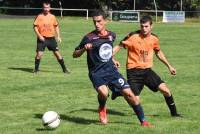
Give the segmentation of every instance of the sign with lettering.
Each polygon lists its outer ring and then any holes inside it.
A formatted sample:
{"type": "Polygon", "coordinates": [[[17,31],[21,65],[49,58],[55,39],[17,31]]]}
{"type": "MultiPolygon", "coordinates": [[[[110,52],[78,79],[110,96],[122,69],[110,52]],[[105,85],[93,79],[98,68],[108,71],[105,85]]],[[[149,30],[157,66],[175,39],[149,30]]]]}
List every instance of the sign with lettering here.
{"type": "Polygon", "coordinates": [[[163,22],[185,22],[185,12],[183,11],[163,11],[163,22]]]}
{"type": "Polygon", "coordinates": [[[113,11],[112,14],[112,20],[114,21],[118,21],[133,22],[139,22],[139,12],[135,12],[125,11],[113,11]]]}

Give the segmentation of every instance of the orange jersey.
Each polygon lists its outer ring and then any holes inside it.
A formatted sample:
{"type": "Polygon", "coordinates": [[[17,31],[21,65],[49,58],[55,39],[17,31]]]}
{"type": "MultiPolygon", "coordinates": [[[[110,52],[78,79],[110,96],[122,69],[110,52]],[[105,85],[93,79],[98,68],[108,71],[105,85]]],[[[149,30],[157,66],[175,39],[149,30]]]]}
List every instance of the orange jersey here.
{"type": "Polygon", "coordinates": [[[128,48],[127,69],[135,68],[139,68],[143,69],[150,68],[153,66],[153,59],[154,51],[158,51],[160,50],[159,41],[158,37],[155,35],[151,34],[150,36],[144,37],[140,34],[140,31],[136,31],[138,32],[130,33],[121,43],[123,44],[124,48],[128,48]]]}
{"type": "Polygon", "coordinates": [[[34,22],[34,26],[36,26],[37,27],[40,34],[45,37],[51,37],[55,36],[55,27],[58,26],[58,23],[55,16],[49,13],[50,14],[45,15],[43,14],[39,14],[36,18],[34,22]]]}

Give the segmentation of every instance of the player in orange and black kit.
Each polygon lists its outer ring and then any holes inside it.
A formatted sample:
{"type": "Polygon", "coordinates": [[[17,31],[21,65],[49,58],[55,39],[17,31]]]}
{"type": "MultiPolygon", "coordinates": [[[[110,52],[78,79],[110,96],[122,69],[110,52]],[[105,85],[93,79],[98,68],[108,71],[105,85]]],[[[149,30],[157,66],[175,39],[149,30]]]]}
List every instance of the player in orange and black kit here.
{"type": "Polygon", "coordinates": [[[54,54],[58,61],[61,66],[64,73],[69,73],[69,71],[66,67],[64,63],[63,57],[61,55],[59,51],[55,37],[55,35],[57,35],[57,39],[61,44],[60,32],[59,28],[58,23],[55,16],[50,13],[50,8],[51,10],[50,3],[48,2],[44,2],[43,5],[43,12],[37,16],[34,22],[34,30],[37,36],[37,46],[35,60],[35,68],[34,72],[37,73],[39,70],[39,66],[41,58],[46,47],[51,51],[53,51],[54,54]]]}
{"type": "MultiPolygon", "coordinates": [[[[132,32],[127,36],[123,39],[119,45],[115,46],[113,50],[115,55],[121,48],[123,48],[127,49],[128,54],[127,58],[127,62],[126,66],[127,70],[127,78],[131,88],[134,93],[138,98],[139,100],[139,96],[145,84],[151,91],[155,92],[159,91],[158,90],[163,94],[172,116],[175,117],[180,117],[180,114],[178,114],[176,108],[175,103],[173,99],[172,94],[167,86],[164,81],[162,81],[160,77],[151,69],[153,65],[153,57],[154,53],[156,54],[157,58],[167,66],[169,70],[172,75],[176,75],[176,69],[170,65],[164,54],[160,49],[159,40],[157,36],[151,33],[152,29],[152,18],[149,16],[143,16],[140,21],[141,30],[134,32],[132,32]]],[[[112,94],[112,99],[115,99],[119,94],[115,93],[112,94]]]]}

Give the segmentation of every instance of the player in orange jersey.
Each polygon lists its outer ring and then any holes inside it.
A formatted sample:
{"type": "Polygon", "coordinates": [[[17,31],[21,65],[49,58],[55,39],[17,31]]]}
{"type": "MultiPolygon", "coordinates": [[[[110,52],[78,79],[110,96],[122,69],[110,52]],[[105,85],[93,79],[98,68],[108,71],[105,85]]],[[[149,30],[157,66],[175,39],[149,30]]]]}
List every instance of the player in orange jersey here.
{"type": "MultiPolygon", "coordinates": [[[[127,58],[127,62],[126,66],[127,70],[127,78],[132,90],[139,100],[139,96],[145,84],[151,91],[155,92],[159,91],[163,94],[170,111],[172,117],[177,117],[181,116],[177,112],[174,100],[172,94],[164,81],[162,81],[160,77],[151,69],[153,65],[153,57],[154,53],[155,53],[158,59],[166,65],[172,75],[176,75],[176,69],[170,64],[162,51],[161,51],[158,37],[152,33],[152,18],[149,16],[143,16],[140,21],[141,30],[134,32],[132,32],[127,36],[123,39],[119,45],[115,46],[113,50],[115,55],[121,48],[123,48],[127,49],[128,54],[127,58]]],[[[117,92],[112,94],[112,99],[114,99],[119,95],[117,92]]]]}
{"type": "Polygon", "coordinates": [[[34,22],[34,30],[37,36],[37,46],[35,60],[35,68],[34,72],[36,73],[39,71],[39,67],[40,61],[42,57],[44,51],[46,47],[51,51],[53,51],[54,54],[58,61],[61,66],[64,73],[69,73],[69,71],[66,67],[64,63],[63,57],[61,55],[59,51],[55,37],[56,36],[59,43],[61,43],[60,31],[59,28],[58,23],[55,16],[52,14],[50,12],[51,7],[49,2],[44,2],[43,5],[43,12],[37,16],[34,22]]]}

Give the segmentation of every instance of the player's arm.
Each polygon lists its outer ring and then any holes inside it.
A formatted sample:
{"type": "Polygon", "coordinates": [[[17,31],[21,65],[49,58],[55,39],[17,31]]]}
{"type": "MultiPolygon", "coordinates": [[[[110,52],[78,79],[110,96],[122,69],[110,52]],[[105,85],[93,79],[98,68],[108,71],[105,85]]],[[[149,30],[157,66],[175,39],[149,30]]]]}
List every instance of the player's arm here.
{"type": "Polygon", "coordinates": [[[86,50],[88,50],[92,48],[92,44],[90,43],[86,43],[88,44],[84,45],[84,47],[80,49],[75,50],[73,53],[73,58],[77,58],[81,56],[86,50]]]}
{"type": "Polygon", "coordinates": [[[135,33],[132,32],[130,33],[126,36],[124,38],[120,43],[121,44],[116,45],[113,49],[113,55],[114,55],[119,52],[121,48],[126,48],[126,45],[127,47],[130,43],[129,38],[135,33]]]}
{"type": "Polygon", "coordinates": [[[36,34],[39,39],[39,40],[44,41],[45,41],[45,38],[40,34],[37,26],[35,24],[33,28],[36,34]]]}
{"type": "Polygon", "coordinates": [[[120,64],[119,61],[115,60],[114,56],[113,55],[112,60],[116,68],[120,68],[120,64]]]}
{"type": "Polygon", "coordinates": [[[121,43],[117,45],[113,48],[113,56],[120,51],[121,48],[123,48],[123,44],[121,43]]]}
{"type": "Polygon", "coordinates": [[[55,27],[55,29],[56,33],[58,42],[61,43],[62,41],[60,35],[60,29],[58,25],[55,27]]]}
{"type": "Polygon", "coordinates": [[[164,54],[161,50],[157,50],[159,51],[155,51],[155,53],[158,59],[162,62],[167,66],[169,70],[172,75],[176,75],[176,69],[172,66],[171,65],[168,61],[164,54]]]}
{"type": "Polygon", "coordinates": [[[77,58],[81,56],[86,50],[85,48],[81,48],[83,49],[75,50],[73,53],[73,58],[77,58]]]}
{"type": "Polygon", "coordinates": [[[123,44],[119,43],[121,44],[116,45],[113,49],[113,57],[112,58],[113,62],[117,68],[120,68],[120,64],[119,61],[115,60],[115,58],[114,57],[116,53],[120,51],[121,48],[123,48],[123,44]]]}

